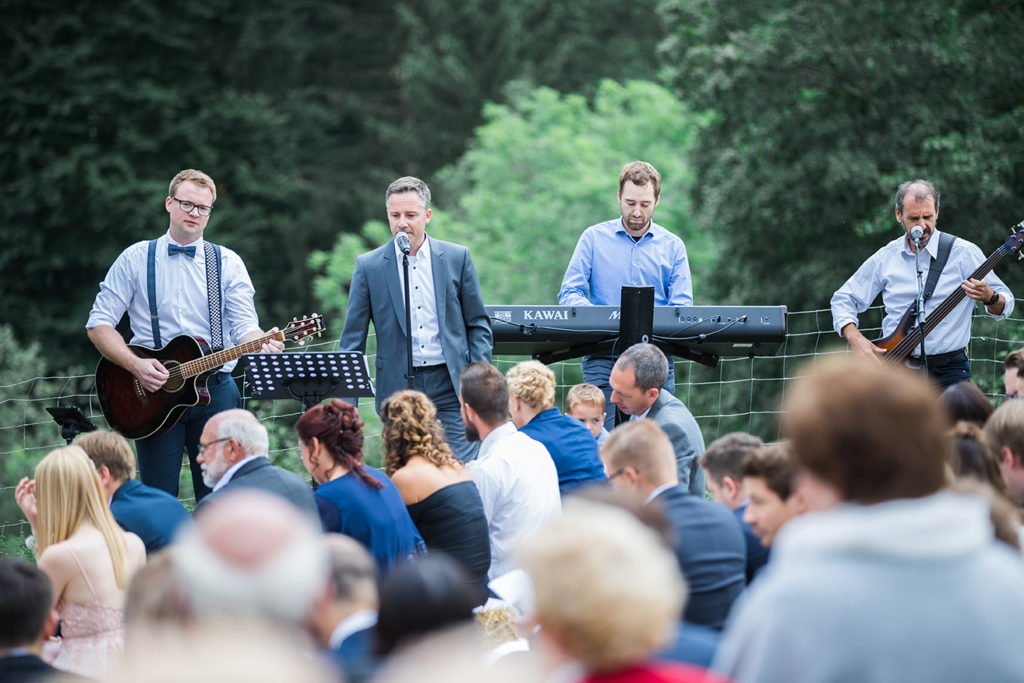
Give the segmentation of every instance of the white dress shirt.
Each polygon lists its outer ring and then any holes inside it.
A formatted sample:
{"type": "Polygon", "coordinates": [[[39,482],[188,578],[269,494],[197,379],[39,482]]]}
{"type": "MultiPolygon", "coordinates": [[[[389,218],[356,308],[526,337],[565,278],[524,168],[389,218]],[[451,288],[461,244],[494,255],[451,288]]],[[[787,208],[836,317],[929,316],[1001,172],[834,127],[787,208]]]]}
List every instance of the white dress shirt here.
{"type": "MultiPolygon", "coordinates": [[[[411,318],[412,329],[411,333],[413,362],[414,367],[437,365],[445,363],[441,342],[433,277],[429,238],[424,235],[424,242],[415,256],[409,255],[411,318]]],[[[395,247],[399,281],[404,296],[404,271],[402,262],[403,256],[396,242],[395,247]]]]}
{"type": "MultiPolygon", "coordinates": [[[[200,239],[193,243],[197,250],[193,259],[182,254],[168,255],[168,244],[173,243],[168,233],[158,239],[155,258],[156,287],[161,343],[166,344],[175,337],[184,334],[210,341],[212,337],[209,316],[204,240],[200,239]]],[[[125,249],[114,262],[101,284],[86,325],[87,330],[106,323],[115,329],[126,311],[129,316],[132,334],[130,343],[151,348],[155,346],[152,332],[147,280],[148,241],[140,241],[125,249]]],[[[222,322],[225,348],[237,345],[243,336],[260,328],[254,302],[254,288],[244,264],[236,252],[221,246],[222,322]]],[[[233,361],[222,368],[226,373],[235,366],[233,361]]]]}
{"type": "MultiPolygon", "coordinates": [[[[917,296],[917,275],[914,255],[908,247],[904,236],[900,235],[873,254],[833,296],[831,301],[834,329],[840,333],[845,324],[858,322],[858,314],[866,310],[878,295],[882,293],[885,315],[882,326],[882,337],[887,336],[893,332],[903,314],[910,308],[917,296]]],[[[946,265],[938,279],[933,295],[924,305],[927,317],[987,259],[975,244],[962,239],[955,239],[946,265]]],[[[926,352],[931,355],[964,349],[970,340],[971,320],[977,302],[966,297],[926,336],[926,352]]],[[[984,278],[994,291],[1002,295],[1006,307],[998,318],[1008,317],[1014,309],[1013,294],[995,273],[991,272],[984,278]]],[[[935,231],[922,252],[922,282],[926,282],[931,265],[937,256],[940,232],[935,231]]],[[[912,355],[920,355],[919,346],[912,355]]]]}
{"type": "Polygon", "coordinates": [[[519,543],[561,513],[561,505],[556,467],[548,451],[541,443],[518,431],[512,422],[508,422],[494,430],[482,441],[478,458],[468,464],[469,473],[479,490],[488,522],[492,557],[488,578],[494,579],[517,567],[510,556],[519,543]]]}

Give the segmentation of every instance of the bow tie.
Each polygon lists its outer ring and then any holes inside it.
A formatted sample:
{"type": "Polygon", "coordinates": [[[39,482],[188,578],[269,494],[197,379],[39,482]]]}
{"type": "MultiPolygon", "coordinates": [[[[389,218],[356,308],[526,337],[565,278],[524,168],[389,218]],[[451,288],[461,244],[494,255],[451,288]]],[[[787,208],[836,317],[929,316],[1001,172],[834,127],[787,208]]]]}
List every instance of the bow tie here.
{"type": "Polygon", "coordinates": [[[170,243],[168,245],[168,255],[173,256],[180,253],[185,255],[190,258],[195,258],[196,248],[194,245],[190,246],[182,246],[170,243]]]}

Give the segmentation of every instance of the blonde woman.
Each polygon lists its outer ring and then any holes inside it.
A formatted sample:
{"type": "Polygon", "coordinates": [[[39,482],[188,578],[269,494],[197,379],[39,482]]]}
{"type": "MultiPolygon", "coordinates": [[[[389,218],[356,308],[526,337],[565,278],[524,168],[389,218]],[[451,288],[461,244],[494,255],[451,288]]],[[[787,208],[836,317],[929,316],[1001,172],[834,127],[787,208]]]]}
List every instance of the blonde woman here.
{"type": "Polygon", "coordinates": [[[138,536],[121,531],[110,512],[99,476],[85,452],[75,445],[51,451],[36,467],[34,480],[22,479],[16,487],[15,497],[31,526],[36,541],[37,564],[52,582],[54,605],[61,622],[61,638],[47,644],[46,655],[54,667],[94,678],[102,678],[108,673],[123,648],[123,604],[128,580],[145,562],[145,548],[138,536]]]}
{"type": "Polygon", "coordinates": [[[487,521],[479,491],[445,441],[443,428],[434,405],[426,395],[417,391],[405,390],[393,394],[382,406],[382,437],[385,453],[384,468],[397,488],[429,551],[446,553],[462,565],[473,580],[478,604],[482,604],[488,596],[486,585],[491,555],[487,521]]]}

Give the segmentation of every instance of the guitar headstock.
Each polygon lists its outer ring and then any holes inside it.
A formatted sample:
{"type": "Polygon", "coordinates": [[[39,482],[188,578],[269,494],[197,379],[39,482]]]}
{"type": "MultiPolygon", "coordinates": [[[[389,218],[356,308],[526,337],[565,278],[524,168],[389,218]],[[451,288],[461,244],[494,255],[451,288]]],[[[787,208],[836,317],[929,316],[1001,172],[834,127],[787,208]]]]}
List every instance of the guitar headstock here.
{"type": "Polygon", "coordinates": [[[1018,253],[1018,260],[1024,259],[1024,251],[1021,251],[1021,248],[1024,243],[1024,220],[1010,228],[1010,238],[1004,243],[1004,247],[1007,249],[1008,253],[1018,253]]]}
{"type": "Polygon", "coordinates": [[[301,319],[294,318],[282,331],[286,340],[294,341],[300,345],[304,344],[307,338],[314,336],[320,337],[325,329],[322,316],[315,313],[301,319]]]}

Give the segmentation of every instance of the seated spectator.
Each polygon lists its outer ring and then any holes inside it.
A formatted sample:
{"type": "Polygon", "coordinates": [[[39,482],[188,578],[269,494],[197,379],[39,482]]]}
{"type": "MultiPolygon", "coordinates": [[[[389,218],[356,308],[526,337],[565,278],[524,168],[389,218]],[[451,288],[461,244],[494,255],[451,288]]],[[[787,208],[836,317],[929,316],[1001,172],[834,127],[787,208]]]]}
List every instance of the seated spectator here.
{"type": "Polygon", "coordinates": [[[560,512],[560,500],[557,471],[549,454],[542,444],[516,429],[508,417],[509,395],[505,377],[493,366],[482,361],[468,365],[460,377],[460,394],[461,412],[468,440],[481,442],[478,458],[467,465],[480,493],[488,523],[491,551],[490,580],[499,577],[516,568],[510,551],[531,533],[558,516],[560,512]]]}
{"type": "Polygon", "coordinates": [[[954,481],[949,485],[949,489],[957,493],[973,495],[984,499],[989,507],[989,516],[993,529],[995,539],[1007,545],[1017,553],[1021,553],[1023,535],[1021,510],[1004,496],[996,492],[993,487],[986,482],[971,478],[962,478],[954,481]]]}
{"type": "Polygon", "coordinates": [[[417,391],[403,390],[386,399],[381,410],[385,470],[399,491],[410,515],[429,551],[446,553],[461,564],[470,577],[477,592],[478,604],[483,604],[488,596],[487,575],[491,559],[487,520],[478,489],[444,440],[444,428],[437,416],[435,406],[426,395],[417,391]]]}
{"type": "Polygon", "coordinates": [[[977,385],[969,381],[961,381],[948,387],[942,392],[940,399],[947,412],[951,424],[961,421],[971,422],[981,427],[992,413],[994,409],[990,401],[977,385]]]}
{"type": "Polygon", "coordinates": [[[372,677],[379,663],[373,652],[374,628],[377,622],[379,603],[373,559],[365,548],[355,540],[339,534],[325,534],[324,539],[330,563],[326,592],[317,599],[309,622],[311,631],[319,646],[327,651],[332,662],[343,672],[348,683],[362,683],[372,677]]]}
{"type": "Polygon", "coordinates": [[[745,586],[745,545],[739,524],[732,513],[723,506],[708,502],[688,492],[678,482],[675,457],[671,443],[663,431],[652,420],[640,420],[621,425],[615,429],[601,450],[601,456],[613,488],[642,495],[647,504],[661,505],[674,533],[674,549],[679,567],[689,586],[690,596],[684,615],[686,621],[720,630],[734,602],[745,586]]]}
{"type": "Polygon", "coordinates": [[[180,586],[185,610],[192,622],[222,621],[265,625],[289,632],[299,630],[308,620],[316,598],[326,585],[328,568],[327,555],[319,530],[308,516],[279,496],[258,489],[245,488],[218,496],[208,496],[203,512],[192,525],[183,528],[170,548],[174,581],[180,586]]]}
{"type": "Polygon", "coordinates": [[[580,679],[583,683],[620,681],[675,682],[719,680],[695,666],[654,662],[653,656],[672,640],[686,597],[686,586],[672,557],[655,534],[626,511],[579,499],[567,501],[565,514],[532,537],[520,550],[521,563],[532,581],[534,597],[534,621],[540,626],[537,647],[553,671],[564,671],[574,665],[582,668],[580,679]]]}
{"type": "Polygon", "coordinates": [[[1024,348],[1009,352],[1004,360],[1004,390],[1006,399],[1014,399],[1019,397],[1021,381],[1020,372],[1024,367],[1024,348]]]}
{"type": "Polygon", "coordinates": [[[189,521],[188,512],[176,498],[163,490],[148,486],[135,479],[136,469],[135,454],[127,440],[118,433],[105,430],[96,430],[80,434],[74,439],[74,444],[82,448],[93,462],[98,472],[114,518],[123,529],[139,536],[145,545],[147,554],[153,554],[169,544],[178,526],[189,521]]]}
{"type": "Polygon", "coordinates": [[[461,565],[452,558],[440,553],[431,555],[398,568],[385,577],[380,586],[380,611],[375,633],[375,652],[382,657],[386,657],[422,638],[459,625],[470,626],[474,624],[473,610],[478,605],[476,592],[461,565]]]}
{"type": "Polygon", "coordinates": [[[299,419],[295,428],[300,441],[303,464],[319,486],[314,494],[323,531],[350,536],[364,545],[374,557],[378,571],[383,574],[390,570],[395,564],[412,559],[422,548],[422,538],[414,525],[395,485],[383,472],[366,466],[363,462],[363,423],[355,407],[338,399],[310,408],[299,419]]]}
{"type": "Polygon", "coordinates": [[[131,579],[126,593],[124,615],[126,631],[126,650],[131,648],[133,638],[145,633],[172,631],[186,627],[192,621],[185,602],[185,593],[174,571],[172,554],[169,548],[147,557],[147,562],[131,579]]]}
{"type": "Polygon", "coordinates": [[[769,551],[761,542],[744,518],[749,502],[742,484],[742,473],[740,465],[746,455],[764,446],[763,440],[746,432],[733,432],[713,441],[699,460],[700,465],[705,474],[706,484],[715,501],[724,505],[732,510],[740,524],[746,545],[746,577],[748,584],[768,561],[769,551]]]}
{"type": "MultiPolygon", "coordinates": [[[[48,577],[36,567],[19,558],[0,558],[0,681],[11,683],[48,680],[61,671],[42,660],[43,644],[56,628],[57,616],[52,607],[52,588],[48,577]]],[[[68,674],[59,680],[76,681],[85,681],[89,679],[68,674]]]]}
{"type": "Polygon", "coordinates": [[[265,426],[248,410],[232,409],[215,414],[205,424],[198,447],[197,461],[200,465],[204,482],[213,491],[199,502],[193,514],[200,514],[215,496],[242,489],[255,488],[283,498],[314,519],[318,516],[311,489],[301,477],[271,463],[268,457],[269,437],[265,426]]]}
{"type": "Polygon", "coordinates": [[[983,428],[984,441],[998,462],[1006,484],[1007,497],[1019,506],[1024,505],[1024,401],[1006,401],[995,410],[983,428]]]}
{"type": "Polygon", "coordinates": [[[606,481],[596,441],[578,421],[561,413],[554,405],[556,384],[554,373],[545,365],[537,361],[527,361],[518,364],[509,370],[506,376],[509,390],[509,411],[513,422],[520,431],[543,444],[553,459],[558,475],[560,493],[563,495],[582,485],[606,481]]]}
{"type": "Polygon", "coordinates": [[[747,493],[750,503],[745,514],[745,519],[765,547],[771,547],[779,531],[792,519],[808,510],[803,494],[795,488],[796,463],[788,444],[784,441],[767,445],[746,455],[740,464],[744,489],[747,493]]]}
{"type": "Polygon", "coordinates": [[[957,479],[970,478],[987,483],[1000,495],[1006,497],[1008,493],[1005,479],[998,461],[985,441],[982,428],[972,422],[960,421],[948,432],[953,444],[951,466],[952,472],[957,479]]]}
{"type": "Polygon", "coordinates": [[[566,414],[584,424],[596,440],[599,447],[608,438],[609,432],[604,426],[606,415],[606,406],[604,393],[596,385],[585,383],[572,386],[566,396],[566,414]]]}
{"type": "Polygon", "coordinates": [[[100,678],[108,674],[124,649],[123,609],[127,582],[145,563],[145,548],[138,536],[122,530],[112,516],[96,469],[82,449],[73,445],[53,450],[37,464],[34,480],[22,479],[15,491],[16,500],[31,525],[37,544],[37,565],[51,581],[54,605],[61,621],[61,639],[48,642],[45,658],[57,668],[90,677],[100,678]]]}
{"type": "Polygon", "coordinates": [[[1024,668],[1024,649],[1020,648],[1018,628],[1024,608],[1024,567],[1019,556],[994,541],[988,507],[982,499],[945,491],[950,444],[945,434],[948,421],[932,384],[921,374],[850,354],[820,360],[790,386],[782,410],[782,433],[789,441],[806,487],[825,487],[838,492],[842,505],[792,520],[774,543],[771,569],[755,582],[730,619],[714,667],[740,683],[760,681],[1018,681],[1024,668]],[[940,595],[945,618],[926,606],[934,605],[940,595]]]}

